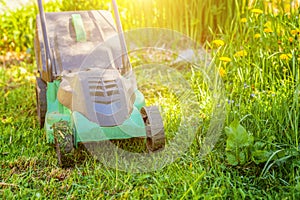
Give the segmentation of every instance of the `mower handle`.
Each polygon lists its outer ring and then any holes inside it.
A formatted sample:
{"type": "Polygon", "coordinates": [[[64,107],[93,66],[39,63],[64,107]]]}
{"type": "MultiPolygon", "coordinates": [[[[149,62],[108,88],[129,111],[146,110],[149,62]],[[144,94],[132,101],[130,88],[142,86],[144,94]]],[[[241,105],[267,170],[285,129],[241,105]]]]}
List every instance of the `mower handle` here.
{"type": "Polygon", "coordinates": [[[113,6],[116,23],[118,33],[121,47],[123,69],[122,70],[122,74],[124,74],[129,71],[130,71],[131,67],[128,57],[126,43],[122,26],[119,13],[118,7],[116,1],[117,0],[112,0],[112,4],[113,6]]]}
{"type": "Polygon", "coordinates": [[[53,80],[53,67],[55,71],[56,74],[56,69],[54,66],[54,60],[53,56],[51,52],[49,39],[47,34],[46,19],[42,3],[42,0],[37,0],[39,10],[41,26],[43,35],[44,46],[45,46],[46,57],[47,63],[46,61],[46,66],[48,74],[48,78],[51,83],[53,80]]]}

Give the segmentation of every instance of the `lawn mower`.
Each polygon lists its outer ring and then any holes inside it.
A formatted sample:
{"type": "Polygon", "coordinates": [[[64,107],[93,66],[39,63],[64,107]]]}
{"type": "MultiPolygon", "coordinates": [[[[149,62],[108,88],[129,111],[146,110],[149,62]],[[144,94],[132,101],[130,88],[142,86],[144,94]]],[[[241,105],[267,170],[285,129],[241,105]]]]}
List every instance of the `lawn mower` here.
{"type": "Polygon", "coordinates": [[[44,12],[42,0],[37,0],[39,9],[36,22],[35,47],[36,59],[39,75],[36,79],[36,90],[37,112],[39,124],[46,132],[47,142],[55,145],[59,163],[62,163],[61,157],[66,153],[70,152],[81,143],[99,142],[100,146],[102,141],[136,138],[144,138],[149,153],[163,150],[165,143],[165,136],[162,118],[158,106],[145,106],[145,100],[143,95],[138,89],[134,73],[128,57],[126,43],[121,24],[118,9],[116,2],[112,0],[115,22],[110,11],[100,10],[57,12],[44,12]],[[97,56],[90,56],[91,52],[97,56]]]}

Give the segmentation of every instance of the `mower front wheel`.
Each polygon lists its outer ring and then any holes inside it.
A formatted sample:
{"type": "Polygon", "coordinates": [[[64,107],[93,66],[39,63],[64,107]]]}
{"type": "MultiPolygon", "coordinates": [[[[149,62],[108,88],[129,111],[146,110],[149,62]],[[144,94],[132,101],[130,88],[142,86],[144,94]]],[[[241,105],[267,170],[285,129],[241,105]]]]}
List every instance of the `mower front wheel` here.
{"type": "Polygon", "coordinates": [[[53,125],[53,129],[54,143],[57,155],[59,165],[62,167],[67,167],[71,165],[72,164],[72,160],[73,154],[72,152],[74,148],[74,138],[71,130],[67,121],[61,121],[54,124],[53,125]]]}
{"type": "Polygon", "coordinates": [[[163,150],[165,146],[165,135],[163,123],[159,110],[157,106],[150,106],[148,107],[144,107],[141,109],[141,113],[146,127],[147,140],[146,145],[149,152],[155,152],[163,150]]]}

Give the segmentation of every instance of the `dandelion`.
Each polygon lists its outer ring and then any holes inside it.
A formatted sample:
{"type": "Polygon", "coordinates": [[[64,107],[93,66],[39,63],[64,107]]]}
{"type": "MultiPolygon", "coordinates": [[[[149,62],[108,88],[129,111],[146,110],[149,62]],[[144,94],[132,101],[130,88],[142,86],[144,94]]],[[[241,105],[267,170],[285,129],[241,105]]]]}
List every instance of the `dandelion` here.
{"type": "Polygon", "coordinates": [[[271,27],[272,23],[271,21],[267,21],[264,25],[264,27],[271,27]]]}
{"type": "Polygon", "coordinates": [[[257,33],[254,35],[255,40],[256,39],[257,39],[261,37],[261,34],[257,33]]]}
{"type": "Polygon", "coordinates": [[[292,56],[291,54],[290,54],[281,54],[279,58],[281,59],[279,60],[288,60],[293,57],[292,56]]]}
{"type": "Polygon", "coordinates": [[[293,37],[289,37],[289,39],[288,39],[291,44],[294,40],[294,38],[293,37]]]}
{"type": "Polygon", "coordinates": [[[224,77],[226,74],[226,72],[224,68],[222,66],[219,70],[219,73],[221,77],[224,77]]]}
{"type": "Polygon", "coordinates": [[[264,31],[266,33],[272,33],[274,31],[272,29],[268,27],[269,28],[265,28],[264,31]]]}
{"type": "Polygon", "coordinates": [[[224,46],[225,44],[223,40],[213,40],[212,43],[217,46],[224,46]]]}
{"type": "Polygon", "coordinates": [[[219,60],[225,62],[225,63],[230,62],[231,62],[231,59],[228,57],[227,57],[223,56],[225,57],[220,57],[219,60]]]}
{"type": "Polygon", "coordinates": [[[300,30],[296,30],[298,29],[294,30],[291,30],[291,33],[294,37],[296,34],[300,34],[300,30]]]}
{"type": "Polygon", "coordinates": [[[269,33],[273,32],[272,27],[271,29],[272,25],[272,22],[271,21],[267,21],[264,25],[265,29],[264,27],[264,31],[265,33],[269,33]]]}
{"type": "Polygon", "coordinates": [[[263,10],[259,9],[252,9],[251,12],[257,14],[263,14],[263,10]]]}
{"type": "Polygon", "coordinates": [[[247,22],[247,18],[241,18],[240,22],[242,23],[246,23],[247,22]]]}
{"type": "Polygon", "coordinates": [[[237,52],[233,55],[236,57],[242,57],[247,56],[247,51],[243,50],[237,52]]]}

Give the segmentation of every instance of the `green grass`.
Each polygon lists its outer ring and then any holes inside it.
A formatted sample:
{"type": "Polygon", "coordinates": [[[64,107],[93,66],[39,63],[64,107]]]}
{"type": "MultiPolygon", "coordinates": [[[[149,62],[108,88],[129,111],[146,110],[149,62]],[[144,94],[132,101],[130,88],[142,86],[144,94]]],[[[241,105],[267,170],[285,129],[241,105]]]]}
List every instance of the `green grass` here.
{"type": "MultiPolygon", "coordinates": [[[[179,1],[173,6],[172,1],[165,1],[156,7],[165,11],[161,20],[154,20],[154,25],[171,28],[187,34],[194,39],[200,40],[202,29],[209,30],[207,38],[211,38],[203,44],[205,48],[211,50],[216,66],[223,78],[227,110],[225,125],[229,128],[232,121],[238,120],[247,132],[245,138],[253,138],[246,147],[232,144],[240,135],[230,139],[223,133],[212,151],[204,157],[200,157],[199,153],[210,117],[210,104],[206,101],[207,89],[200,71],[186,72],[186,68],[180,69],[193,89],[203,109],[197,117],[203,121],[204,126],[199,129],[193,142],[186,153],[164,168],[150,173],[132,173],[110,168],[88,155],[87,152],[79,150],[75,156],[75,165],[70,168],[58,168],[55,150],[52,146],[47,144],[45,132],[38,128],[35,106],[35,91],[34,78],[36,71],[35,63],[28,57],[20,59],[22,52],[32,48],[32,41],[34,25],[26,26],[19,25],[33,22],[36,10],[31,7],[27,7],[15,12],[8,12],[1,17],[0,29],[2,38],[0,42],[1,53],[0,82],[0,172],[0,199],[56,199],[60,198],[77,199],[214,199],[298,199],[300,195],[300,185],[299,118],[300,114],[299,97],[300,93],[299,76],[299,47],[300,30],[299,11],[286,6],[287,1],[267,7],[265,1],[253,1],[252,7],[248,9],[248,1],[226,1],[228,19],[216,14],[217,19],[205,18],[210,15],[200,16],[195,7],[202,5],[195,1],[179,1]],[[247,153],[246,159],[237,163],[229,161],[228,154],[230,145],[235,145],[242,152],[247,153]],[[211,25],[212,29],[194,26],[186,19],[197,20],[201,19],[211,25]],[[263,14],[254,13],[252,8],[262,9],[263,14]],[[269,12],[271,7],[279,9],[279,13],[269,12]],[[8,58],[7,52],[19,52],[8,58]],[[221,57],[228,57],[232,61],[224,62],[221,57]],[[222,40],[225,45],[218,46],[217,40],[222,40]],[[284,9],[293,11],[289,14],[283,13],[284,9]],[[232,5],[237,5],[240,9],[232,9],[232,5]],[[13,16],[22,16],[19,21],[13,16]],[[178,12],[182,14],[172,18],[178,12]]],[[[151,23],[146,16],[151,14],[152,10],[139,12],[139,4],[129,4],[125,1],[120,3],[120,8],[124,10],[123,16],[126,29],[147,26],[151,23]]],[[[148,103],[158,101],[171,107],[176,100],[171,92],[162,87],[153,94],[150,87],[147,92],[155,96],[148,103]],[[165,94],[166,99],[158,97],[165,94]]],[[[71,9],[73,4],[58,5],[49,3],[48,10],[71,9]]],[[[212,2],[206,10],[213,10],[214,6],[212,2]]],[[[169,112],[167,116],[171,118],[174,113],[169,112]]],[[[167,121],[174,122],[167,117],[167,121]]],[[[164,1],[151,1],[156,3],[164,1]]]]}

